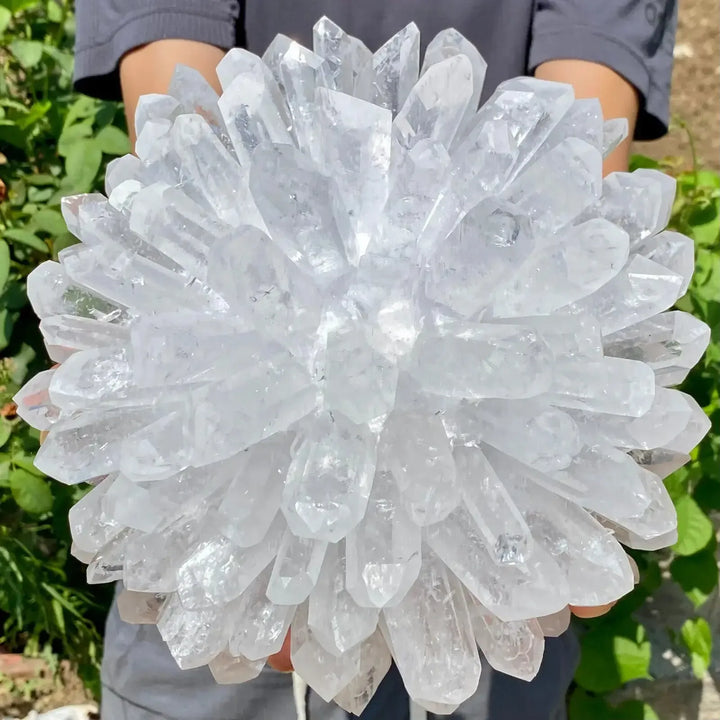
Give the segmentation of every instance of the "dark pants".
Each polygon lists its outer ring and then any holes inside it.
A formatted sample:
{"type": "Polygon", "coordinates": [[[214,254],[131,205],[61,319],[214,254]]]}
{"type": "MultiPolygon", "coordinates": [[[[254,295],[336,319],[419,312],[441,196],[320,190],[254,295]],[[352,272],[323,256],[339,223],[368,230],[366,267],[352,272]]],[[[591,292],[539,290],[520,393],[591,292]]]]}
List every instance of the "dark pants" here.
{"type": "MultiPolygon", "coordinates": [[[[536,679],[529,683],[491,670],[485,661],[482,670],[491,674],[489,698],[474,697],[469,700],[451,716],[452,720],[553,720],[566,720],[565,695],[573,676],[578,659],[578,643],[571,631],[558,638],[548,638],[542,666],[536,679]]],[[[410,720],[406,693],[399,673],[394,664],[362,716],[361,720],[410,720]]],[[[428,713],[428,720],[442,720],[449,716],[440,716],[428,713]]]]}
{"type": "MultiPolygon", "coordinates": [[[[102,720],[296,720],[291,675],[279,673],[266,668],[257,679],[242,685],[217,686],[207,668],[182,671],[175,664],[155,627],[128,625],[120,620],[114,603],[107,621],[102,677],[103,683],[102,720]]],[[[529,683],[494,672],[485,661],[478,692],[449,717],[453,720],[565,720],[565,697],[578,657],[577,640],[567,632],[562,638],[548,639],[543,664],[537,679],[529,683]]],[[[409,720],[408,698],[397,670],[393,667],[362,716],[362,720],[409,720]]],[[[347,714],[334,704],[328,704],[311,691],[308,698],[308,720],[347,720],[347,714]]]]}

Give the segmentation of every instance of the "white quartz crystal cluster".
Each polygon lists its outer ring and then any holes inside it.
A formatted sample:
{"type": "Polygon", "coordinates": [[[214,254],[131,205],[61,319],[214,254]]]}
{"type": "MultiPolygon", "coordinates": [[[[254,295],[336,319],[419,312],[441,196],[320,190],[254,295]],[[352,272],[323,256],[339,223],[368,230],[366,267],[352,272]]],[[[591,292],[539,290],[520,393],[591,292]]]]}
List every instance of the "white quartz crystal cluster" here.
{"type": "Polygon", "coordinates": [[[253,679],[290,632],[295,669],[321,696],[357,713],[366,705],[394,658],[412,698],[433,712],[449,712],[475,691],[481,668],[478,645],[492,667],[529,680],[538,670],[545,638],[567,627],[569,606],[608,603],[633,588],[633,570],[620,544],[651,550],[674,542],[677,519],[661,478],[680,466],[709,426],[693,398],[672,389],[698,360],[709,339],[708,327],[684,312],[667,311],[685,291],[694,268],[691,240],[665,230],[674,196],[674,180],[647,169],[602,177],[602,160],[626,135],[625,121],[603,121],[597,100],[576,100],[570,86],[521,77],[504,82],[477,111],[486,65],[475,47],[453,29],[432,39],[421,63],[418,28],[409,24],[375,53],[324,17],[315,27],[313,51],[279,35],[261,58],[242,50],[231,50],[218,67],[221,97],[193,70],[179,66],[167,94],[142,97],[137,113],[137,154],[114,161],[107,172],[107,193],[66,198],[63,211],[69,228],[81,241],[31,273],[28,288],[51,358],[60,365],[33,378],[18,395],[19,414],[49,435],[37,458],[37,467],[65,483],[93,482],[96,486],[70,512],[76,555],[88,564],[89,582],[124,581],[120,612],[130,622],[156,623],[177,662],[186,668],[208,664],[220,683],[253,679]]]}

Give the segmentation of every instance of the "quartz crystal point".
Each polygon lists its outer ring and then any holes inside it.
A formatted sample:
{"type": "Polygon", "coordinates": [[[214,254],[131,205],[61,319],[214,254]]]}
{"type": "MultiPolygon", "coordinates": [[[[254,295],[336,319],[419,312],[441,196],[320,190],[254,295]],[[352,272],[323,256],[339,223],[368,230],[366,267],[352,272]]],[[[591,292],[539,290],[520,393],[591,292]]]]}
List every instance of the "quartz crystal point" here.
{"type": "Polygon", "coordinates": [[[178,597],[171,594],[164,604],[157,623],[162,638],[166,642],[173,657],[182,669],[198,667],[207,664],[224,649],[226,642],[226,631],[221,605],[203,610],[190,611],[182,606],[178,597]]]}
{"type": "Polygon", "coordinates": [[[357,646],[339,655],[327,651],[315,636],[308,623],[308,612],[306,604],[299,608],[292,626],[291,643],[291,656],[293,667],[303,667],[303,679],[327,702],[344,689],[361,671],[361,647],[357,646]]]}
{"type": "Polygon", "coordinates": [[[307,429],[302,431],[294,456],[289,468],[283,494],[281,507],[292,532],[302,538],[313,538],[334,542],[346,535],[363,517],[372,485],[376,461],[376,440],[367,425],[356,425],[338,413],[325,412],[310,419],[307,429]]]}
{"type": "Polygon", "coordinates": [[[383,609],[384,633],[409,692],[420,704],[424,701],[457,706],[477,689],[481,668],[472,628],[471,620],[462,585],[433,553],[426,552],[418,579],[406,596],[396,607],[383,609]]]}
{"type": "Polygon", "coordinates": [[[346,536],[346,588],[357,604],[363,607],[379,607],[392,606],[401,600],[415,581],[419,572],[421,561],[421,528],[413,522],[402,504],[394,477],[388,470],[377,470],[364,521],[346,536]]]}
{"type": "Polygon", "coordinates": [[[320,167],[334,178],[336,200],[334,204],[335,216],[344,244],[346,257],[353,265],[357,265],[362,255],[366,252],[388,193],[388,171],[390,166],[392,118],[390,111],[340,92],[318,87],[315,100],[318,126],[323,138],[320,167]]]}
{"type": "Polygon", "coordinates": [[[643,361],[655,371],[658,384],[665,386],[681,384],[692,367],[700,360],[710,342],[710,331],[709,327],[689,314],[677,311],[657,315],[611,334],[603,339],[606,355],[643,361]]]}
{"type": "Polygon", "coordinates": [[[243,656],[252,661],[261,659],[280,651],[291,622],[295,614],[295,606],[275,604],[267,595],[268,584],[271,577],[271,569],[269,565],[233,603],[233,613],[230,620],[229,652],[235,656],[243,656]]]}
{"type": "Polygon", "coordinates": [[[348,712],[359,716],[367,706],[390,668],[392,660],[391,654],[379,629],[376,629],[373,635],[360,645],[360,670],[354,679],[339,693],[334,698],[335,702],[348,712]]]}
{"type": "Polygon", "coordinates": [[[394,661],[414,701],[437,715],[452,713],[477,687],[482,662],[527,681],[539,671],[545,637],[562,634],[570,622],[570,606],[611,603],[631,590],[638,574],[620,544],[649,551],[675,543],[678,520],[662,479],[687,462],[711,423],[696,401],[675,388],[701,358],[711,338],[708,326],[673,306],[689,287],[694,265],[693,241],[667,229],[676,182],[652,169],[602,176],[602,162],[628,134],[625,119],[604,120],[598,100],[575,98],[571,86],[527,77],[504,80],[478,109],[487,67],[477,48],[453,28],[431,37],[423,58],[418,28],[412,22],[374,52],[324,16],[314,25],[312,49],[278,34],[262,57],[234,48],[217,67],[220,96],[196,70],[178,66],[166,95],[146,95],[137,104],[135,153],[109,163],[104,194],[69,196],[61,204],[68,230],[80,241],[30,273],[26,288],[54,367],[35,376],[15,396],[19,417],[49,435],[36,457],[37,469],[69,484],[89,482],[94,486],[70,511],[72,554],[86,564],[89,583],[123,581],[117,604],[125,621],[156,624],[173,657],[184,669],[207,665],[219,684],[251,681],[290,636],[294,670],[324,698],[359,716],[394,661]]]}
{"type": "Polygon", "coordinates": [[[391,110],[394,117],[403,105],[418,80],[419,64],[420,33],[415,23],[411,23],[389,40],[373,55],[372,62],[373,79],[371,89],[373,103],[391,110]]]}
{"type": "Polygon", "coordinates": [[[324,58],[327,68],[328,88],[365,99],[370,99],[370,90],[372,62],[372,54],[362,41],[348,34],[327,17],[322,17],[313,27],[313,49],[316,54],[324,58]]]}
{"type": "MultiPolygon", "coordinates": [[[[462,55],[470,61],[471,65],[472,91],[462,122],[461,129],[466,130],[477,110],[487,69],[487,64],[475,46],[456,30],[452,28],[439,32],[428,45],[425,53],[421,76],[434,65],[446,59],[462,55]]],[[[458,134],[455,139],[457,142],[458,134]]]]}
{"type": "Polygon", "coordinates": [[[242,49],[235,49],[230,51],[221,62],[217,69],[218,76],[225,90],[218,103],[240,165],[247,167],[250,163],[252,154],[256,147],[265,143],[292,144],[292,138],[288,129],[288,110],[277,83],[270,70],[258,57],[242,49]]]}
{"type": "Polygon", "coordinates": [[[439,417],[404,414],[389,417],[382,438],[381,457],[389,468],[403,504],[414,523],[421,526],[430,525],[444,519],[459,502],[460,488],[457,479],[457,470],[452,454],[451,444],[439,417]]]}
{"type": "Polygon", "coordinates": [[[568,586],[560,568],[543,548],[536,544],[519,563],[498,563],[496,548],[488,546],[483,534],[471,514],[462,505],[448,516],[445,520],[430,527],[426,532],[428,545],[478,600],[494,614],[504,620],[511,621],[556,612],[567,604],[568,586]],[[457,544],[462,537],[463,544],[457,544]]]}
{"type": "Polygon", "coordinates": [[[156,624],[158,620],[160,612],[165,601],[165,596],[161,594],[145,593],[139,593],[125,590],[118,595],[117,602],[119,612],[121,619],[125,622],[133,624],[156,624]]]}
{"type": "Polygon", "coordinates": [[[298,537],[288,530],[284,534],[267,588],[267,596],[273,602],[280,605],[296,605],[306,600],[318,581],[327,545],[326,541],[298,537]]]}
{"type": "Polygon", "coordinates": [[[208,663],[209,668],[215,680],[218,684],[236,684],[245,682],[253,679],[258,676],[265,665],[265,658],[257,661],[252,661],[242,656],[236,656],[226,651],[219,654],[208,663]]]}
{"type": "MultiPolygon", "coordinates": [[[[545,637],[558,637],[564,633],[568,628],[572,618],[572,614],[568,606],[562,610],[556,613],[543,617],[537,618],[541,629],[545,637]]],[[[637,584],[639,576],[635,573],[634,579],[637,584]]]]}
{"type": "Polygon", "coordinates": [[[539,621],[535,619],[509,622],[501,621],[486,610],[468,593],[466,595],[470,611],[475,638],[484,656],[495,670],[529,681],[533,679],[539,670],[544,650],[544,635],[539,621]]]}
{"type": "Polygon", "coordinates": [[[340,655],[372,635],[377,626],[379,612],[378,608],[362,608],[357,605],[346,587],[346,578],[345,557],[339,544],[330,544],[327,549],[321,572],[316,584],[316,591],[310,599],[308,607],[308,622],[317,640],[327,651],[340,655]]]}
{"type": "Polygon", "coordinates": [[[48,431],[59,418],[59,408],[51,401],[49,393],[49,386],[56,370],[48,370],[39,373],[34,377],[16,394],[15,398],[18,408],[18,413],[27,423],[40,430],[48,431]]]}

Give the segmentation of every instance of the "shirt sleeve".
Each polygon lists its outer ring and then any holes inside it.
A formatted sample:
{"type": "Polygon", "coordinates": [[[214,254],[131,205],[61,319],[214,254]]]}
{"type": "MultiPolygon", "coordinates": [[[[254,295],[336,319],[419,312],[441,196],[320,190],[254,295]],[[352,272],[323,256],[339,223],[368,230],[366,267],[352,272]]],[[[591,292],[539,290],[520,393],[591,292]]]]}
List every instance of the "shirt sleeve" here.
{"type": "Polygon", "coordinates": [[[239,0],[76,0],[75,86],[78,91],[103,99],[120,99],[119,64],[121,57],[132,49],[156,40],[173,38],[200,41],[226,49],[245,43],[239,0]]]}
{"type": "Polygon", "coordinates": [[[667,132],[669,119],[669,103],[677,14],[677,0],[536,0],[528,62],[531,71],[544,62],[556,59],[581,59],[606,65],[629,81],[639,92],[641,103],[635,135],[636,140],[648,140],[658,138],[667,132]]]}

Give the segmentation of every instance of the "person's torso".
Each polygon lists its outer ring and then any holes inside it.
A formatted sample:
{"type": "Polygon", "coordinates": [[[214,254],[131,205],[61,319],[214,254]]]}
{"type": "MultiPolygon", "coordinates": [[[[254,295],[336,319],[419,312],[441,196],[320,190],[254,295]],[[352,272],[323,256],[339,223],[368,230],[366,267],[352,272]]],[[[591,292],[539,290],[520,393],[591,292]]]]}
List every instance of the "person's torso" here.
{"type": "Polygon", "coordinates": [[[476,45],[489,65],[482,99],[486,98],[502,80],[526,73],[533,9],[533,0],[350,0],[244,0],[245,25],[248,49],[261,55],[277,33],[283,33],[312,49],[312,25],[325,14],[347,32],[358,37],[373,51],[409,22],[414,21],[420,29],[423,49],[439,31],[452,26],[476,45]]]}

